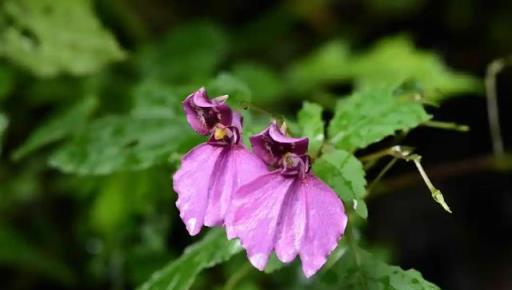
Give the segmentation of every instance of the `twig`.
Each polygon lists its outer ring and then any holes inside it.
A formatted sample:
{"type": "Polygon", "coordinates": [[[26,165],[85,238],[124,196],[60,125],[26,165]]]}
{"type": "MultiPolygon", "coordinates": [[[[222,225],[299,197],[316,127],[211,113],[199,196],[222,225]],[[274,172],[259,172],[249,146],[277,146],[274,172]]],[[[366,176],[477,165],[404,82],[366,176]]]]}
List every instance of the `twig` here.
{"type": "Polygon", "coordinates": [[[379,173],[376,177],[370,184],[368,187],[367,191],[367,195],[369,195],[376,184],[378,184],[380,181],[384,176],[394,165],[398,160],[398,158],[394,157],[396,158],[391,159],[386,165],[379,173]]]}
{"type": "MultiPolygon", "coordinates": [[[[512,170],[512,156],[506,154],[504,159],[498,160],[492,155],[486,155],[454,162],[450,162],[441,164],[428,168],[428,171],[431,172],[430,177],[435,180],[440,180],[457,176],[485,171],[493,171],[512,170]]],[[[380,182],[383,186],[375,188],[372,195],[368,198],[376,197],[379,193],[384,193],[388,192],[387,188],[396,191],[413,186],[418,183],[419,178],[416,172],[409,172],[380,182]]]]}
{"type": "MultiPolygon", "coordinates": [[[[414,148],[403,146],[397,145],[360,158],[363,160],[373,162],[377,159],[379,159],[387,155],[392,156],[396,159],[401,159],[407,161],[413,161],[428,188],[431,193],[433,199],[443,207],[443,209],[450,213],[452,213],[449,207],[445,201],[443,196],[440,190],[434,187],[428,176],[422,166],[421,161],[421,156],[417,154],[412,154],[414,148]]],[[[381,171],[377,177],[379,179],[389,170],[394,163],[394,161],[390,163],[381,171]]],[[[373,187],[375,182],[370,186],[373,187]]]]}
{"type": "Polygon", "coordinates": [[[434,187],[434,186],[426,173],[423,168],[420,161],[421,161],[421,156],[417,155],[413,155],[410,159],[414,162],[420,174],[428,188],[431,192],[431,194],[434,200],[442,206],[444,210],[450,213],[452,213],[451,209],[449,207],[445,201],[443,196],[440,190],[434,187]]]}
{"type": "Polygon", "coordinates": [[[499,114],[497,98],[496,77],[504,68],[508,63],[509,60],[506,58],[501,58],[493,61],[488,65],[485,80],[487,103],[488,117],[490,129],[491,136],[493,145],[493,150],[495,157],[499,158],[503,157],[504,153],[504,149],[499,119],[499,114]]]}
{"type": "Polygon", "coordinates": [[[467,132],[471,129],[470,128],[469,126],[463,124],[459,124],[451,122],[445,122],[432,120],[424,123],[423,122],[423,126],[440,129],[451,130],[462,132],[467,132]]]}

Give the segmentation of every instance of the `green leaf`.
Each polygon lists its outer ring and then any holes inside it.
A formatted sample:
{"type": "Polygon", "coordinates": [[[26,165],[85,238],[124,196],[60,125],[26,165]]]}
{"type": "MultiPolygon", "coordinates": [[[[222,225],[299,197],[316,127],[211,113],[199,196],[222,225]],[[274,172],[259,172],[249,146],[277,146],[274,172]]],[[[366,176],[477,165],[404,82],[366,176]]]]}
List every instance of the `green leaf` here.
{"type": "Polygon", "coordinates": [[[191,287],[197,275],[203,270],[224,262],[228,260],[234,255],[242,250],[237,240],[227,240],[224,231],[220,229],[212,229],[202,240],[188,247],[180,258],[171,262],[162,269],[154,273],[149,280],[139,287],[138,290],[163,290],[167,289],[180,290],[186,290],[191,287]]]}
{"type": "Polygon", "coordinates": [[[14,88],[15,78],[15,74],[12,69],[12,68],[0,63],[0,102],[11,93],[12,89],[14,88]]]}
{"type": "Polygon", "coordinates": [[[184,143],[193,141],[194,135],[182,118],[147,118],[136,116],[117,116],[113,115],[101,118],[91,123],[79,134],[56,151],[50,158],[50,165],[64,172],[82,175],[97,174],[108,174],[116,171],[127,170],[138,170],[148,168],[154,165],[165,163],[171,153],[176,152],[184,143]]]}
{"type": "Polygon", "coordinates": [[[355,57],[351,68],[357,81],[361,85],[371,85],[377,83],[395,83],[410,80],[417,80],[425,92],[423,92],[428,99],[436,101],[451,95],[470,92],[477,92],[482,89],[481,81],[473,77],[460,73],[454,71],[445,65],[441,59],[435,54],[416,49],[409,38],[401,37],[394,37],[380,41],[370,50],[355,57]]]}
{"type": "Polygon", "coordinates": [[[275,254],[272,254],[269,259],[265,267],[264,272],[268,274],[272,273],[279,270],[285,266],[286,264],[280,261],[275,254]]]}
{"type": "Polygon", "coordinates": [[[7,0],[0,7],[0,37],[0,55],[42,77],[50,77],[62,73],[69,73],[75,75],[84,75],[94,73],[109,63],[124,59],[124,54],[112,34],[103,27],[94,14],[90,0],[27,0],[23,1],[7,0]]]}
{"type": "Polygon", "coordinates": [[[2,146],[3,136],[6,129],[8,125],[8,121],[4,114],[0,113],[0,155],[2,152],[2,146]]]}
{"type": "Polygon", "coordinates": [[[210,81],[206,86],[208,93],[210,97],[214,97],[224,95],[229,95],[229,104],[232,106],[241,106],[248,103],[251,99],[252,93],[248,86],[242,81],[231,74],[227,73],[220,73],[217,77],[210,81]]]}
{"type": "Polygon", "coordinates": [[[365,186],[366,186],[365,171],[360,161],[349,152],[342,150],[334,150],[323,154],[313,165],[313,170],[315,174],[332,187],[344,202],[346,206],[352,206],[358,215],[364,218],[367,218],[367,212],[366,205],[363,200],[366,193],[365,186]]]}
{"type": "Polygon", "coordinates": [[[397,266],[389,265],[377,259],[372,255],[364,250],[351,248],[337,263],[328,274],[322,274],[317,283],[310,289],[332,289],[332,285],[335,284],[337,289],[358,290],[375,290],[379,289],[398,290],[440,290],[440,288],[434,284],[425,280],[420,273],[412,269],[404,270],[397,266]]]}
{"type": "Polygon", "coordinates": [[[366,203],[363,199],[354,199],[352,203],[352,208],[355,210],[356,214],[364,219],[367,219],[368,215],[368,209],[366,203]]]}
{"type": "Polygon", "coordinates": [[[155,209],[159,202],[168,198],[168,194],[161,191],[168,186],[168,174],[156,168],[156,169],[133,172],[122,172],[111,175],[102,182],[92,208],[90,212],[91,216],[91,225],[99,232],[104,234],[109,237],[116,233],[122,232],[128,226],[127,222],[136,215],[145,216],[155,213],[155,209]]]}
{"type": "Polygon", "coordinates": [[[450,69],[436,54],[415,48],[411,40],[404,37],[393,37],[381,40],[372,48],[361,53],[352,52],[346,43],[339,41],[328,42],[315,50],[303,59],[294,64],[287,73],[291,88],[295,89],[297,93],[308,93],[325,85],[351,81],[355,81],[357,87],[372,86],[376,84],[395,84],[410,80],[418,82],[422,89],[422,95],[431,101],[435,102],[449,96],[464,93],[473,93],[482,91],[481,81],[471,76],[450,69]]]}
{"type": "Polygon", "coordinates": [[[30,136],[13,154],[13,159],[18,160],[44,146],[62,139],[78,132],[84,127],[87,120],[90,115],[98,105],[98,100],[92,97],[88,97],[72,107],[62,112],[36,129],[30,136]]]}
{"type": "Polygon", "coordinates": [[[202,82],[211,77],[217,67],[226,57],[228,50],[228,41],[227,37],[221,28],[212,23],[204,22],[199,22],[179,26],[160,41],[142,49],[137,56],[137,60],[143,76],[152,79],[158,79],[173,82],[186,82],[195,81],[202,82]]]}
{"type": "Polygon", "coordinates": [[[171,118],[181,116],[183,115],[182,100],[192,91],[187,91],[183,89],[179,89],[173,86],[154,80],[146,80],[137,85],[134,89],[133,94],[134,108],[133,106],[132,115],[143,117],[153,117],[171,118]]]}
{"type": "Polygon", "coordinates": [[[244,63],[236,65],[233,69],[233,75],[242,81],[247,84],[254,97],[251,102],[258,104],[268,104],[276,101],[276,98],[280,97],[284,92],[284,86],[277,74],[268,67],[261,64],[253,63],[244,63]]]}
{"type": "Polygon", "coordinates": [[[300,127],[302,132],[301,136],[307,136],[309,139],[309,152],[312,157],[314,157],[318,154],[319,150],[323,143],[325,138],[324,133],[324,123],[322,119],[322,112],[323,108],[317,104],[308,102],[304,102],[302,109],[298,113],[298,123],[300,127]]]}
{"type": "Polygon", "coordinates": [[[336,107],[335,114],[328,128],[328,132],[330,140],[336,147],[350,151],[362,148],[379,141],[386,137],[395,134],[397,130],[407,131],[432,118],[427,114],[422,105],[411,96],[398,96],[394,94],[394,90],[387,86],[377,86],[370,88],[362,88],[347,98],[339,101],[336,107]]]}
{"type": "Polygon", "coordinates": [[[353,74],[351,70],[351,56],[349,48],[346,43],[339,41],[333,41],[323,45],[306,57],[293,65],[288,72],[287,75],[291,88],[298,92],[310,91],[322,85],[342,80],[349,80],[353,74]]]}
{"type": "Polygon", "coordinates": [[[43,249],[39,249],[37,244],[33,244],[20,235],[15,229],[11,228],[7,224],[0,223],[0,265],[4,266],[13,267],[27,271],[34,272],[42,276],[53,280],[67,286],[71,285],[75,282],[76,276],[68,269],[72,269],[68,265],[64,265],[61,261],[46,253],[43,249]]]}

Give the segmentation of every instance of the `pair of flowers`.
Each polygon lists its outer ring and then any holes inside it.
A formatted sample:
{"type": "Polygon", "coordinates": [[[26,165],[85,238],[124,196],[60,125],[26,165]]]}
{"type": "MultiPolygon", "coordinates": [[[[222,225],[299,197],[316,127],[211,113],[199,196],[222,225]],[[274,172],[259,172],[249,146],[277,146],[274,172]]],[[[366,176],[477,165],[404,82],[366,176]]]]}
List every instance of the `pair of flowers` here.
{"type": "Polygon", "coordinates": [[[320,269],[342,236],[346,226],[347,220],[343,205],[335,192],[310,172],[310,159],[307,153],[309,138],[291,138],[274,122],[259,134],[250,137],[253,153],[249,151],[242,142],[242,116],[237,112],[233,111],[225,103],[227,96],[209,99],[203,87],[187,97],[183,104],[188,123],[198,134],[210,136],[208,141],[194,148],[183,157],[181,165],[173,177],[173,186],[178,195],[177,206],[188,231],[192,235],[198,234],[202,227],[225,226],[228,238],[239,238],[242,246],[247,252],[250,261],[258,270],[263,270],[273,250],[280,261],[287,263],[292,261],[298,254],[301,258],[303,271],[306,277],[310,277],[320,269]]]}

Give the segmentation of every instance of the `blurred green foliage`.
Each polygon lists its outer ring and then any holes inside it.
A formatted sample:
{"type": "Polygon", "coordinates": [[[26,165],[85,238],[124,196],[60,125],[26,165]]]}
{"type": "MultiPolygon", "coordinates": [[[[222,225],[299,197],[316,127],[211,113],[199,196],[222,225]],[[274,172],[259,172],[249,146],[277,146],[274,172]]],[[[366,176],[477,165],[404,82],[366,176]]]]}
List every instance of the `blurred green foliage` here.
{"type": "Polygon", "coordinates": [[[482,90],[482,85],[477,79],[461,73],[455,72],[449,68],[434,54],[415,49],[410,39],[403,37],[393,37],[379,42],[372,48],[362,53],[355,53],[350,50],[348,44],[339,40],[326,43],[308,56],[294,64],[288,72],[289,80],[293,84],[293,88],[302,93],[320,89],[322,85],[339,82],[345,82],[353,80],[358,87],[384,86],[412,80],[421,83],[422,93],[425,97],[434,101],[438,101],[443,98],[466,92],[477,92],[482,90]]]}
{"type": "Polygon", "coordinates": [[[0,114],[0,153],[2,152],[1,150],[2,146],[1,148],[4,133],[7,127],[8,123],[7,117],[2,114],[0,114]]]}
{"type": "MultiPolygon", "coordinates": [[[[188,17],[186,4],[166,4],[162,1],[6,0],[0,3],[0,141],[4,148],[0,163],[0,267],[13,275],[4,289],[26,289],[43,285],[76,289],[191,289],[269,289],[283,287],[290,289],[438,289],[416,272],[389,265],[359,247],[365,240],[349,243],[360,236],[349,232],[321,272],[308,281],[300,274],[298,262],[285,266],[273,257],[264,274],[251,269],[236,241],[227,241],[223,230],[215,229],[203,234],[197,243],[187,236],[176,212],[170,177],[183,154],[205,139],[194,134],[184,119],[180,101],[203,85],[212,97],[229,94],[229,104],[241,111],[245,118],[244,138],[259,131],[273,119],[286,120],[291,133],[309,137],[314,172],[337,191],[350,215],[350,227],[356,230],[363,226],[369,213],[365,203],[367,180],[364,166],[354,153],[398,133],[406,133],[434,117],[424,104],[439,103],[452,96],[481,93],[482,87],[480,79],[450,68],[436,52],[415,47],[413,39],[402,35],[386,37],[364,47],[352,33],[328,33],[334,27],[328,1],[288,3],[280,2],[254,19],[241,21],[236,25],[227,25],[215,17],[224,13],[213,8],[212,17],[188,17]],[[311,39],[301,33],[315,31],[311,39]]],[[[373,0],[364,2],[375,18],[407,15],[420,8],[424,1],[391,2],[373,0]]],[[[197,4],[189,3],[194,15],[197,4]]]]}
{"type": "Polygon", "coordinates": [[[77,75],[82,75],[94,73],[110,62],[123,59],[124,54],[120,47],[109,31],[103,28],[93,13],[91,0],[64,1],[42,0],[8,0],[1,3],[0,14],[0,23],[5,24],[0,27],[0,54],[8,58],[18,65],[25,67],[41,77],[50,77],[60,73],[69,73],[77,75]]]}

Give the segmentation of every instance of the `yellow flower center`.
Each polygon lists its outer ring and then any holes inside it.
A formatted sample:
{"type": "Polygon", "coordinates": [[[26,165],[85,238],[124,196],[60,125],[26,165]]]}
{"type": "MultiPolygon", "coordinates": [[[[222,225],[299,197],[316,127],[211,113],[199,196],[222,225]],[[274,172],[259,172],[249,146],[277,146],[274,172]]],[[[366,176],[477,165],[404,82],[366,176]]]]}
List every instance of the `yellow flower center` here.
{"type": "Polygon", "coordinates": [[[214,139],[216,140],[220,140],[225,139],[223,138],[229,134],[229,133],[227,128],[222,128],[216,127],[214,133],[214,139]]]}

